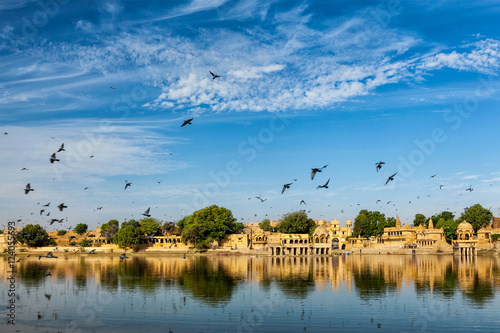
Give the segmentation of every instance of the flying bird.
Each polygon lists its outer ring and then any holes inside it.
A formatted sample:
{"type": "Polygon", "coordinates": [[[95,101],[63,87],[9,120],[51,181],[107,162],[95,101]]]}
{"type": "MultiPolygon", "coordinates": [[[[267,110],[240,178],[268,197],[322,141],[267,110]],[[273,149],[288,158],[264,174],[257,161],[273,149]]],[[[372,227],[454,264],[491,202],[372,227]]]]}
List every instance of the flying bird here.
{"type": "Polygon", "coordinates": [[[51,225],[56,222],[61,223],[63,222],[63,219],[57,220],[59,219],[51,219],[51,221],[49,221],[50,225],[51,225]]]}
{"type": "Polygon", "coordinates": [[[150,210],[150,206],[142,215],[147,217],[151,217],[150,213],[149,215],[150,210]]]}
{"type": "Polygon", "coordinates": [[[440,185],[440,189],[442,189],[443,185],[440,185]]]}
{"type": "Polygon", "coordinates": [[[117,88],[115,88],[111,86],[110,85],[110,89],[115,90],[117,88]]]}
{"type": "Polygon", "coordinates": [[[381,202],[380,198],[379,200],[376,201],[376,205],[378,202],[381,202]]]}
{"type": "Polygon", "coordinates": [[[213,79],[212,77],[213,80],[221,76],[215,74],[210,71],[208,72],[212,75],[213,79]]]}
{"type": "Polygon", "coordinates": [[[384,186],[388,184],[387,183],[390,181],[393,181],[394,180],[394,176],[398,173],[397,172],[395,173],[389,177],[384,185],[384,186]]]}
{"type": "Polygon", "coordinates": [[[328,186],[329,183],[330,179],[330,177],[327,182],[323,185],[321,185],[317,186],[317,189],[322,188],[326,188],[327,190],[328,186]]]}
{"type": "Polygon", "coordinates": [[[188,124],[190,125],[192,124],[191,121],[195,118],[191,118],[189,119],[184,121],[182,125],[180,126],[183,127],[188,124]]]}
{"type": "Polygon", "coordinates": [[[287,183],[289,184],[284,184],[283,187],[281,194],[283,194],[285,190],[290,188],[290,186],[294,183],[287,183]]]}
{"type": "Polygon", "coordinates": [[[29,182],[26,186],[25,191],[24,189],[25,193],[26,194],[27,194],[31,191],[34,191],[34,189],[32,189],[30,184],[29,182]]]}
{"type": "Polygon", "coordinates": [[[127,258],[130,258],[128,257],[124,254],[123,253],[120,257],[120,262],[121,262],[127,258]]]}
{"type": "Polygon", "coordinates": [[[94,249],[90,251],[89,254],[96,254],[95,251],[95,249],[94,249]]]}
{"type": "Polygon", "coordinates": [[[86,190],[90,187],[85,187],[84,190],[86,190]]]}
{"type": "Polygon", "coordinates": [[[321,168],[312,168],[311,171],[312,169],[311,176],[311,180],[313,180],[315,176],[316,173],[318,172],[322,172],[322,169],[326,168],[329,165],[326,165],[321,168]]]}
{"type": "Polygon", "coordinates": [[[300,203],[301,206],[303,202],[304,205],[306,205],[306,202],[303,200],[301,200],[300,203]]]}
{"type": "Polygon", "coordinates": [[[59,148],[57,152],[65,151],[64,147],[64,143],[63,142],[60,148],[59,148]]]}
{"type": "Polygon", "coordinates": [[[58,207],[60,211],[63,211],[64,208],[66,208],[68,207],[63,204],[65,203],[61,203],[58,207]]]}
{"type": "Polygon", "coordinates": [[[473,190],[471,186],[465,190],[468,191],[472,192],[473,190]]]}
{"type": "Polygon", "coordinates": [[[94,155],[90,155],[90,158],[94,158],[94,155]]]}
{"type": "Polygon", "coordinates": [[[24,170],[28,171],[28,169],[26,168],[22,168],[21,171],[26,171],[24,170]]]}
{"type": "Polygon", "coordinates": [[[433,178],[437,175],[435,174],[431,176],[429,177],[432,178],[433,178]]]}
{"type": "Polygon", "coordinates": [[[56,158],[56,153],[54,153],[51,155],[50,162],[51,164],[56,161],[60,161],[60,160],[56,158]]]}
{"type": "Polygon", "coordinates": [[[129,184],[128,180],[125,180],[126,185],[125,186],[124,190],[128,189],[126,188],[132,185],[131,181],[129,184]]]}
{"type": "Polygon", "coordinates": [[[377,163],[376,164],[376,169],[377,173],[379,169],[380,170],[383,164],[384,164],[386,163],[381,161],[377,163]]]}
{"type": "Polygon", "coordinates": [[[41,209],[40,211],[40,215],[43,215],[41,214],[45,212],[45,209],[41,209]]]}

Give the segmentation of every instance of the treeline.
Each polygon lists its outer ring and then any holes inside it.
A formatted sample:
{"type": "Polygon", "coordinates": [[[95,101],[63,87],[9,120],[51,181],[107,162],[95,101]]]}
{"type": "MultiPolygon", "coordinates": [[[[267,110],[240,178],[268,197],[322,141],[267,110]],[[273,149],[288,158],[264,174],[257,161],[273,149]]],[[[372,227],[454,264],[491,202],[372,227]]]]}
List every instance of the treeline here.
{"type": "MultiPolygon", "coordinates": [[[[416,214],[413,222],[413,226],[423,225],[427,228],[431,219],[435,229],[443,228],[447,242],[450,242],[457,237],[457,227],[461,222],[466,221],[471,224],[475,232],[491,223],[493,219],[493,215],[491,211],[482,207],[479,203],[465,209],[462,214],[456,219],[454,214],[446,210],[428,217],[420,213],[416,214]]],[[[390,217],[386,218],[385,215],[377,211],[373,212],[365,210],[361,210],[355,220],[353,230],[353,236],[358,237],[375,237],[382,236],[385,227],[395,227],[396,218],[390,217]]]]}

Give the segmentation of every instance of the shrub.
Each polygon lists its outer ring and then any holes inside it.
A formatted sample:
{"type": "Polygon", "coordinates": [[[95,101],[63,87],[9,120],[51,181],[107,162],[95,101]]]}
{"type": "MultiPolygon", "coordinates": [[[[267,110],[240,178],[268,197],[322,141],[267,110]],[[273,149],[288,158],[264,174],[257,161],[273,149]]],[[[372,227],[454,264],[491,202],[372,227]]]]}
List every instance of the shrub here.
{"type": "Polygon", "coordinates": [[[68,232],[65,230],[59,230],[57,233],[58,236],[62,236],[66,234],[68,232]]]}
{"type": "Polygon", "coordinates": [[[52,246],[57,246],[57,244],[55,240],[51,238],[49,241],[49,245],[52,246]]]}
{"type": "Polygon", "coordinates": [[[71,246],[75,246],[76,244],[76,242],[70,242],[69,245],[71,246]]]}
{"type": "Polygon", "coordinates": [[[87,247],[91,246],[90,242],[86,239],[84,239],[80,242],[80,246],[83,247],[87,247]]]}
{"type": "Polygon", "coordinates": [[[500,234],[491,234],[491,239],[495,242],[499,240],[500,238],[500,234]]]}

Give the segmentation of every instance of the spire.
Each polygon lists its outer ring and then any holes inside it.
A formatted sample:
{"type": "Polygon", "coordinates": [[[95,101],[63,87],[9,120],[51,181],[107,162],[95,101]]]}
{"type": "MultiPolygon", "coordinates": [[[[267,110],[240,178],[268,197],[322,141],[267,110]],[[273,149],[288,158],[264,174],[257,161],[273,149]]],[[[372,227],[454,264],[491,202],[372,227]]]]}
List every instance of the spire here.
{"type": "Polygon", "coordinates": [[[432,219],[429,219],[428,229],[434,229],[434,227],[432,219]]]}
{"type": "Polygon", "coordinates": [[[399,228],[401,227],[401,222],[399,216],[397,216],[396,223],[396,227],[399,228]]]}

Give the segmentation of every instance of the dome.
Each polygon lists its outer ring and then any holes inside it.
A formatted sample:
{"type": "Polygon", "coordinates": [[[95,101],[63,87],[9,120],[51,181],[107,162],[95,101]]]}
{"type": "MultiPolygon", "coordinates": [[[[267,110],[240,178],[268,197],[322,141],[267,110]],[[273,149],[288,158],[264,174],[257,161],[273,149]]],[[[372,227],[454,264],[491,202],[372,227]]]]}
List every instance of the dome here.
{"type": "Polygon", "coordinates": [[[315,231],[314,231],[313,235],[328,235],[328,230],[323,226],[320,226],[316,227],[315,231]]]}
{"type": "Polygon", "coordinates": [[[457,228],[457,232],[459,230],[473,230],[473,229],[472,225],[464,220],[464,221],[459,224],[457,228]]]}

